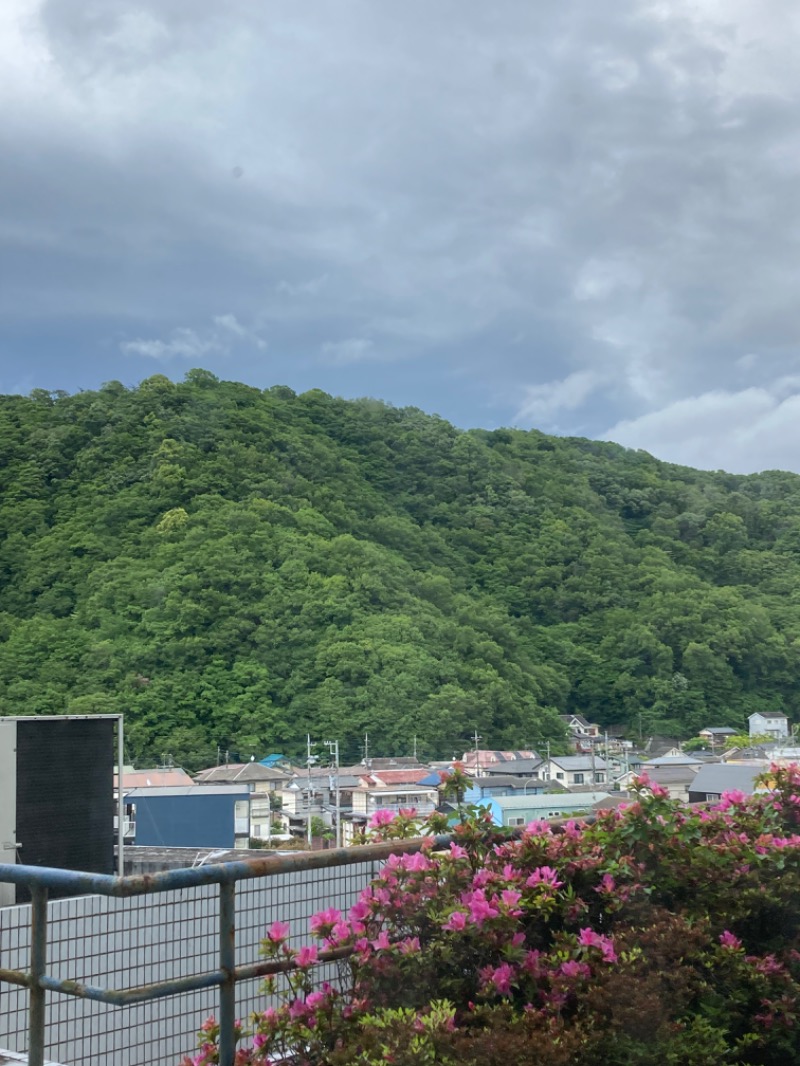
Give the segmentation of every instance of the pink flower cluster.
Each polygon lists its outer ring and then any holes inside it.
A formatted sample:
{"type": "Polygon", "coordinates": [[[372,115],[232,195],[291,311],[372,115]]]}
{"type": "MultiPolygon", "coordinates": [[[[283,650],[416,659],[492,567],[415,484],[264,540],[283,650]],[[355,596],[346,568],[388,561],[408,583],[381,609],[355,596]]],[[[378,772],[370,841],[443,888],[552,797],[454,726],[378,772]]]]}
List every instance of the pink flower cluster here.
{"type": "MultiPolygon", "coordinates": [[[[769,891],[779,895],[786,869],[800,873],[800,770],[773,767],[777,792],[749,797],[729,792],[717,805],[695,811],[667,803],[666,791],[643,776],[638,783],[640,800],[625,809],[600,813],[592,827],[571,821],[560,832],[544,822],[532,822],[517,839],[487,832],[485,822],[465,823],[444,850],[432,851],[432,841],[420,850],[392,855],[346,913],[332,906],[311,917],[310,930],[317,943],[295,949],[289,945],[289,925],[278,920],[269,926],[264,942],[264,953],[286,962],[288,989],[283,1003],[257,1014],[250,1046],[237,1062],[260,1065],[289,1057],[295,1048],[308,1048],[397,1000],[398,991],[419,998],[414,1031],[425,1033],[433,969],[445,974],[448,990],[460,987],[462,996],[448,1026],[485,1005],[503,1001],[510,1010],[562,1021],[591,983],[632,963],[624,916],[642,914],[636,899],[665,909],[676,894],[709,927],[710,957],[726,974],[743,972],[758,991],[758,1023],[764,1030],[788,1024],[800,1007],[793,999],[791,969],[800,963],[747,942],[722,925],[721,891],[735,884],[735,903],[769,891]],[[342,972],[350,982],[341,989],[314,987],[312,971],[318,962],[342,955],[342,949],[353,953],[342,972]]],[[[217,1024],[211,1019],[203,1029],[200,1048],[190,1066],[206,1066],[214,1060],[217,1024]]],[[[414,813],[375,812],[373,828],[385,828],[414,813]]],[[[729,921],[738,931],[748,926],[729,921]]]]}

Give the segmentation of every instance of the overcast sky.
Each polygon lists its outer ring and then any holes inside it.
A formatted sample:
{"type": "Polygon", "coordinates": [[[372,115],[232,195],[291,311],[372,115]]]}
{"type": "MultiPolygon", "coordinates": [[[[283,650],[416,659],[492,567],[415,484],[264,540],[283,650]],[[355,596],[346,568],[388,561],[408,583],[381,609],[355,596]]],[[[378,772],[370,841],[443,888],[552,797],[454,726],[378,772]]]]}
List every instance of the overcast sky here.
{"type": "Polygon", "coordinates": [[[317,0],[309,5],[292,0],[3,0],[0,4],[0,392],[92,388],[112,378],[130,385],[156,372],[179,378],[192,366],[262,387],[277,383],[419,406],[464,426],[510,425],[614,440],[689,465],[745,472],[776,466],[800,471],[800,11],[796,0],[493,0],[317,0]]]}

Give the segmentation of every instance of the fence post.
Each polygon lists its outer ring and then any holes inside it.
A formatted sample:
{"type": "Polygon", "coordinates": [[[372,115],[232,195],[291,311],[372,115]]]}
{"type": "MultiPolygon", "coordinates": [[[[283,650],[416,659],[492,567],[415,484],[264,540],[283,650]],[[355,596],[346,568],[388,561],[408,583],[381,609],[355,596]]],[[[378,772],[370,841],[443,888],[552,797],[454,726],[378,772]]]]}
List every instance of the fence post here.
{"type": "Polygon", "coordinates": [[[220,886],[219,899],[219,966],[225,977],[220,987],[219,1008],[219,1056],[220,1066],[233,1066],[235,1054],[235,1017],[236,1011],[235,986],[235,882],[221,882],[220,886]]]}
{"type": "Polygon", "coordinates": [[[31,957],[30,968],[28,1062],[29,1066],[44,1066],[45,1036],[45,991],[39,982],[41,977],[45,975],[47,959],[48,892],[46,887],[33,884],[31,888],[32,903],[31,918],[31,957]]]}

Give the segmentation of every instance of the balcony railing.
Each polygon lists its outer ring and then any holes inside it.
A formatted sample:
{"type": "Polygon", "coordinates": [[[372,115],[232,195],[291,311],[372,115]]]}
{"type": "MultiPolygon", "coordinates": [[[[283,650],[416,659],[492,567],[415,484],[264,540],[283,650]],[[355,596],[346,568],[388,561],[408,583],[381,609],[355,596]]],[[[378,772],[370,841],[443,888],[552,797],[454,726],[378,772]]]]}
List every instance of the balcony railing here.
{"type": "MultiPolygon", "coordinates": [[[[117,1066],[166,1066],[193,1049],[194,1034],[205,1016],[216,1011],[220,1027],[220,1064],[232,1066],[235,1053],[234,1021],[263,1005],[255,981],[286,966],[259,957],[259,944],[273,919],[291,920],[302,943],[305,923],[315,911],[331,906],[347,909],[390,854],[421,850],[420,839],[278,856],[124,878],[38,867],[0,864],[0,881],[25,886],[32,898],[31,906],[0,909],[0,981],[17,987],[4,990],[0,1019],[0,1044],[16,1044],[12,1051],[24,1050],[26,1028],[29,1066],[43,1066],[47,1054],[72,1066],[112,1062],[117,1066]],[[172,1012],[156,1005],[173,1002],[172,1012]]],[[[342,951],[325,954],[322,961],[332,964],[342,951]]],[[[436,845],[447,845],[450,837],[440,837],[436,845]]]]}

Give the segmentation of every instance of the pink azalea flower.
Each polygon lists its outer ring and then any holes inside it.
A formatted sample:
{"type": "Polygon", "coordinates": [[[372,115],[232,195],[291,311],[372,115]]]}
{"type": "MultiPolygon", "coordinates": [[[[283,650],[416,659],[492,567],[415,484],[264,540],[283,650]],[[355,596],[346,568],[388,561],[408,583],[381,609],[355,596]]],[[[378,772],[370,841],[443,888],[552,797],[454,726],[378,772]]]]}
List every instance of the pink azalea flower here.
{"type": "Polygon", "coordinates": [[[532,977],[537,978],[541,975],[542,971],[541,956],[541,952],[537,950],[531,950],[527,952],[522,964],[522,966],[532,977]]]}
{"type": "Polygon", "coordinates": [[[418,852],[411,855],[404,856],[405,860],[404,866],[407,870],[420,871],[428,870],[433,864],[424,854],[418,852]]]}
{"type": "Polygon", "coordinates": [[[464,929],[467,923],[467,917],[462,911],[454,911],[443,925],[443,929],[450,931],[460,931],[464,929]]]}
{"type": "Polygon", "coordinates": [[[395,814],[388,810],[382,809],[375,812],[370,819],[368,823],[368,828],[375,829],[388,825],[395,819],[395,814]]]}
{"type": "Polygon", "coordinates": [[[747,794],[739,790],[731,790],[723,792],[719,803],[714,806],[715,810],[725,811],[732,807],[741,806],[747,803],[748,799],[747,794]]]}
{"type": "Polygon", "coordinates": [[[506,889],[502,891],[501,896],[502,903],[509,908],[515,908],[521,897],[521,892],[511,889],[506,889]]]}
{"type": "Polygon", "coordinates": [[[602,894],[609,895],[613,894],[616,887],[616,883],[614,878],[611,874],[605,873],[602,878],[600,884],[597,888],[596,891],[602,894]]]}
{"type": "Polygon", "coordinates": [[[363,899],[356,902],[350,909],[349,914],[349,918],[354,921],[362,921],[367,918],[370,912],[370,908],[368,903],[363,899]]]}
{"type": "Polygon", "coordinates": [[[720,944],[725,948],[731,950],[738,950],[742,948],[742,941],[728,930],[725,930],[719,937],[720,944]]]}
{"type": "Polygon", "coordinates": [[[351,935],[352,930],[348,923],[340,920],[335,923],[330,933],[329,938],[332,942],[337,944],[347,940],[351,935]]]}
{"type": "Polygon", "coordinates": [[[588,947],[595,947],[601,951],[604,961],[611,962],[616,962],[617,958],[612,941],[608,938],[587,927],[580,930],[578,937],[578,942],[581,946],[588,947]]]}
{"type": "Polygon", "coordinates": [[[576,978],[589,976],[591,972],[590,968],[584,963],[574,960],[569,960],[561,964],[560,969],[561,974],[569,978],[576,978]]]}
{"type": "Polygon", "coordinates": [[[474,892],[469,904],[470,914],[472,921],[481,926],[485,920],[497,917],[499,913],[498,909],[494,907],[485,899],[485,895],[482,890],[474,892]]]}
{"type": "Polygon", "coordinates": [[[546,885],[554,889],[562,887],[563,882],[558,880],[557,871],[548,866],[538,867],[526,880],[526,884],[529,888],[541,884],[546,885]]]}
{"type": "Polygon", "coordinates": [[[341,918],[341,912],[334,908],[330,908],[311,917],[310,924],[310,928],[313,933],[323,933],[330,930],[341,918]]]}
{"type": "Polygon", "coordinates": [[[494,985],[497,991],[502,995],[506,995],[510,993],[511,989],[511,982],[514,976],[514,969],[507,963],[503,963],[492,972],[491,977],[491,981],[494,985]]]}
{"type": "Polygon", "coordinates": [[[550,835],[552,831],[550,824],[545,820],[531,821],[526,827],[525,832],[530,835],[550,835]]]}
{"type": "Polygon", "coordinates": [[[318,956],[318,950],[316,946],[302,946],[295,957],[295,961],[298,967],[302,969],[309,968],[317,962],[318,956]]]}
{"type": "Polygon", "coordinates": [[[273,943],[281,943],[288,938],[290,931],[290,927],[288,923],[280,921],[276,921],[272,923],[267,932],[267,939],[273,943]]]}

